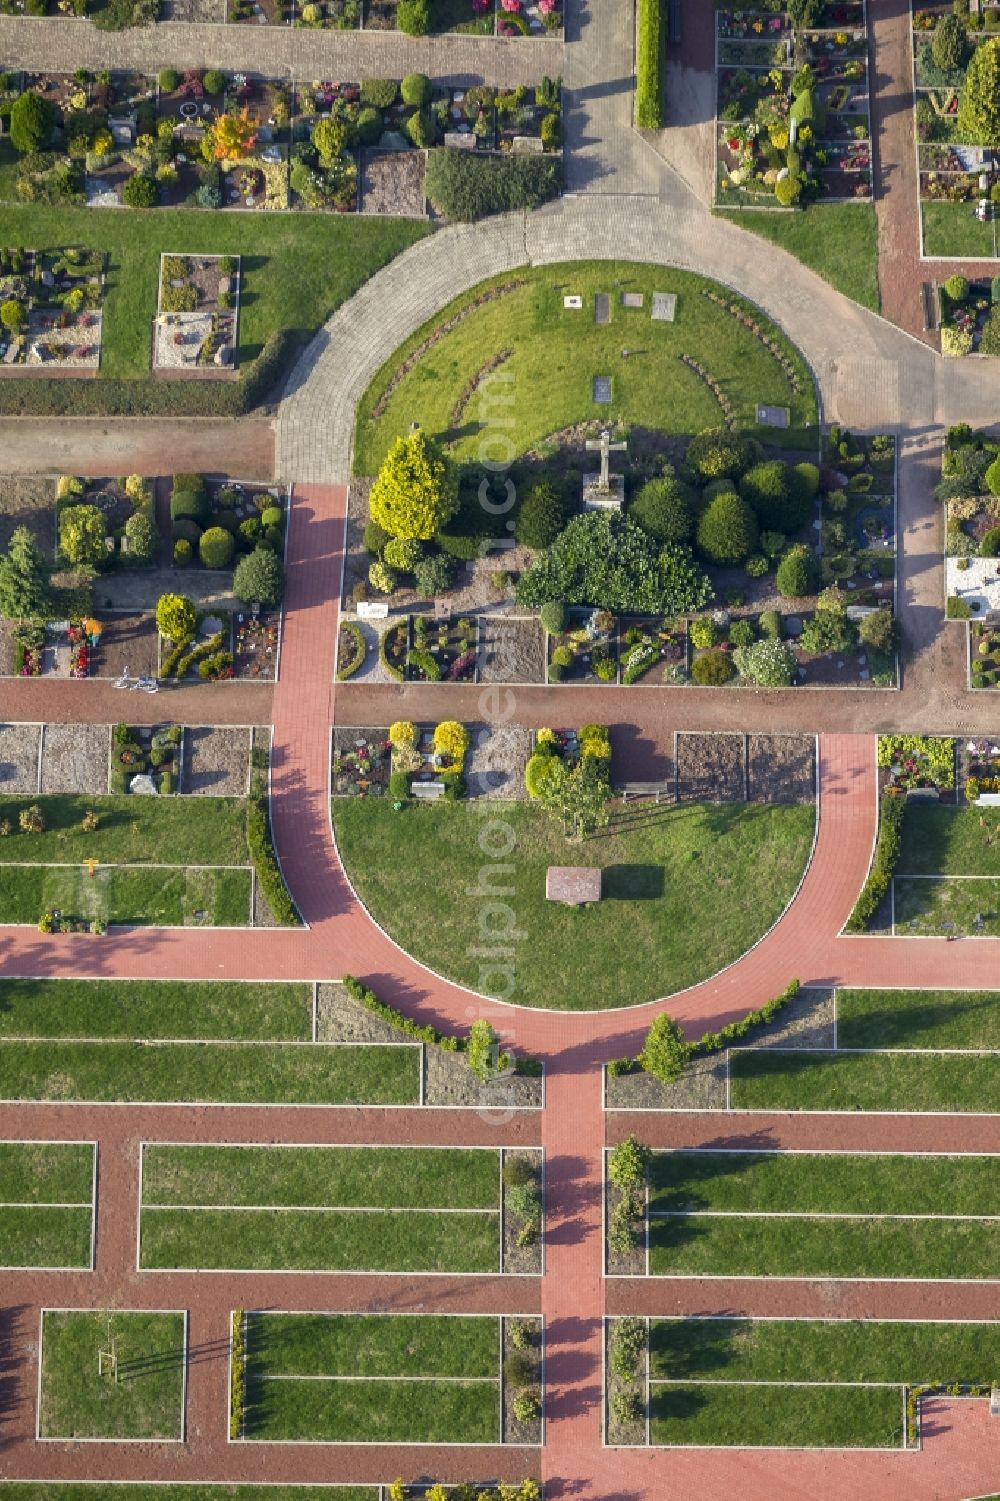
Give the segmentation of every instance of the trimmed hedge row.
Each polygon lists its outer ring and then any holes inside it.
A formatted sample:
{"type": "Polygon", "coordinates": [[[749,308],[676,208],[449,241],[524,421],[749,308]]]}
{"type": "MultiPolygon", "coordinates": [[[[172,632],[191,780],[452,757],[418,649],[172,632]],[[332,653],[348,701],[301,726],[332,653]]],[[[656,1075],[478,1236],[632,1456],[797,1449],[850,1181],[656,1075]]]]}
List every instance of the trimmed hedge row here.
{"type": "Polygon", "coordinates": [[[846,926],[846,932],[861,933],[867,930],[880,904],[888,893],[901,848],[902,829],[906,806],[905,799],[896,794],[888,792],[881,797],[878,834],[870,871],[846,926]]]}
{"type": "Polygon", "coordinates": [[[301,346],[300,337],[288,328],[272,332],[259,355],[234,382],[100,379],[95,380],[45,379],[0,382],[0,416],[53,416],[66,415],[235,417],[245,415],[259,405],[275,390],[301,346]]]}
{"type": "MultiPolygon", "coordinates": [[[[739,1021],[726,1024],[717,1033],[705,1032],[697,1041],[687,1045],[687,1061],[723,1050],[732,1043],[744,1039],[754,1028],[771,1023],[780,1012],[799,992],[802,983],[797,979],[792,979],[781,993],[767,1002],[761,1007],[749,1012],[739,1021]]],[[[612,1078],[643,1071],[640,1057],[611,1060],[607,1066],[608,1073],[612,1078]]]]}
{"type": "Polygon", "coordinates": [[[512,155],[499,157],[448,148],[438,148],[428,154],[425,193],[437,211],[452,221],[473,221],[492,214],[535,208],[558,194],[563,186],[561,157],[512,155]]]}
{"type": "MultiPolygon", "coordinates": [[[[421,1024],[382,1000],[354,976],[344,975],[341,982],[350,997],[387,1024],[413,1038],[429,1045],[439,1047],[445,1051],[457,1053],[466,1053],[468,1039],[456,1034],[442,1033],[429,1023],[421,1024]]],[[[514,1072],[527,1076],[538,1076],[541,1072],[541,1065],[538,1060],[528,1057],[514,1058],[514,1072]]]]}
{"type": "Polygon", "coordinates": [[[276,921],[283,926],[301,926],[301,920],[284,880],[275,852],[271,832],[267,794],[255,791],[248,800],[246,828],[248,849],[262,894],[276,921]]]}
{"type": "Polygon", "coordinates": [[[246,1388],[245,1372],[246,1364],[245,1331],[245,1310],[238,1309],[233,1311],[231,1318],[230,1433],[230,1440],[238,1440],[242,1435],[242,1427],[245,1408],[246,1388]]]}
{"type": "Polygon", "coordinates": [[[635,118],[635,123],[639,128],[660,129],[663,125],[663,73],[665,38],[665,20],[663,12],[663,0],[637,0],[635,118]]]}

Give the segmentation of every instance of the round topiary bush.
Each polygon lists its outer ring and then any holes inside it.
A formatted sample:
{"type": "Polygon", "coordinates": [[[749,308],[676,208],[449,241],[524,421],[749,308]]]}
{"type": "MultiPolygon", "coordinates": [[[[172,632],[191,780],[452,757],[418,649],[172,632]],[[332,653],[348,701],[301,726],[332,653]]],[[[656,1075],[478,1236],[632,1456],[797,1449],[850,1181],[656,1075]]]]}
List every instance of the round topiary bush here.
{"type": "Polygon", "coordinates": [[[232,560],[235,545],[232,535],[226,530],[220,527],[210,527],[202,533],[198,544],[200,561],[207,569],[224,569],[232,560]]]}
{"type": "Polygon", "coordinates": [[[568,612],[566,607],[561,601],[549,600],[542,605],[539,612],[540,621],[545,631],[552,635],[558,635],[565,631],[568,621],[568,612]]]}
{"type": "Polygon", "coordinates": [[[716,479],[724,476],[737,477],[750,467],[758,450],[752,441],[732,434],[723,429],[713,429],[698,434],[690,441],[685,456],[685,462],[693,472],[705,479],[716,479]]]}
{"type": "Polygon", "coordinates": [[[734,492],[718,496],[712,501],[699,520],[696,535],[698,548],[708,560],[721,566],[737,564],[747,558],[757,545],[758,529],[756,517],[751,505],[734,492]]]}
{"type": "Polygon", "coordinates": [[[783,598],[800,598],[815,592],[818,580],[818,566],[815,556],[807,546],[800,544],[790,549],[779,565],[776,577],[778,592],[783,598]]]}
{"type": "Polygon", "coordinates": [[[758,624],[762,636],[768,639],[780,640],[782,635],[782,624],[780,612],[772,609],[763,611],[759,618],[758,624]]]}
{"type": "Polygon", "coordinates": [[[380,593],[390,594],[395,590],[397,583],[397,576],[393,569],[378,559],[370,565],[368,575],[371,586],[380,593]]]}
{"type": "Polygon", "coordinates": [[[802,185],[800,178],[789,176],[779,179],[775,185],[775,198],[779,205],[786,208],[796,206],[801,199],[802,185]]]}
{"type": "Polygon", "coordinates": [[[194,603],[186,597],[168,592],[159,598],[156,609],[156,623],[161,636],[176,642],[186,639],[193,635],[196,627],[197,613],[194,603]]]}
{"type": "Polygon", "coordinates": [[[158,201],[158,188],[154,178],[141,172],[137,172],[125,182],[122,192],[122,197],[125,204],[132,208],[150,208],[156,205],[158,201]]]}
{"type": "Polygon", "coordinates": [[[381,554],[382,550],[389,539],[389,533],[375,521],[369,521],[365,527],[363,535],[363,545],[370,554],[377,556],[381,554]]]}
{"type": "Polygon", "coordinates": [[[949,299],[954,302],[963,302],[969,295],[969,283],[966,277],[959,274],[954,274],[946,279],[944,283],[944,289],[949,299]]]}
{"type": "Polygon", "coordinates": [[[25,325],[27,318],[27,312],[21,303],[16,299],[11,298],[0,304],[0,322],[6,328],[12,331],[16,331],[25,325]]]}
{"type": "Polygon", "coordinates": [[[202,533],[202,528],[196,521],[185,519],[181,519],[172,523],[171,533],[174,541],[183,540],[187,541],[193,545],[197,545],[202,533]]]}
{"type": "Polygon", "coordinates": [[[423,556],[423,548],[421,543],[415,539],[401,538],[391,538],[386,542],[384,550],[384,560],[391,568],[406,572],[412,571],[423,556]]]}
{"type": "Polygon", "coordinates": [[[712,649],[695,658],[691,668],[691,676],[695,683],[704,686],[715,686],[723,684],[731,680],[735,674],[735,668],[728,654],[720,650],[712,649]]]}
{"type": "Polygon", "coordinates": [[[529,759],[525,768],[525,786],[530,798],[538,798],[545,790],[546,782],[558,773],[553,773],[553,765],[559,761],[558,757],[535,753],[529,759]]]}
{"type": "Polygon", "coordinates": [[[162,94],[169,94],[174,92],[180,81],[180,76],[178,72],[173,69],[168,68],[160,71],[158,78],[159,87],[162,94]]]}
{"type": "Polygon", "coordinates": [[[184,539],[179,539],[174,543],[173,550],[173,559],[174,563],[180,566],[185,566],[190,563],[193,553],[192,546],[190,542],[184,539]]]}
{"type": "Polygon", "coordinates": [[[540,550],[549,546],[562,530],[564,519],[564,510],[561,496],[552,484],[542,480],[530,489],[521,507],[516,520],[516,540],[521,545],[540,550]]]}
{"type": "Polygon", "coordinates": [[[993,558],[1000,556],[1000,527],[995,527],[988,530],[982,537],[979,548],[979,556],[993,558]]]}
{"type": "MultiPolygon", "coordinates": [[[[400,91],[402,99],[405,104],[414,108],[422,108],[429,104],[432,96],[432,83],[427,75],[420,73],[414,73],[404,76],[400,86],[400,91]]],[[[407,0],[400,0],[398,16],[407,0]]]]}
{"type": "Polygon", "coordinates": [[[740,482],[740,494],[752,506],[761,529],[791,534],[799,530],[808,518],[811,502],[809,495],[804,493],[801,483],[793,479],[793,471],[780,460],[770,460],[755,465],[744,474],[740,482]]]}
{"type": "Polygon", "coordinates": [[[225,92],[226,83],[224,74],[216,69],[210,69],[204,73],[202,81],[205,92],[210,95],[219,95],[225,92]]]}
{"type": "Polygon", "coordinates": [[[128,557],[139,562],[151,562],[156,551],[158,536],[154,523],[146,511],[142,510],[134,513],[125,523],[124,532],[128,545],[128,557]]]}
{"type": "Polygon", "coordinates": [[[818,494],[820,479],[820,470],[815,464],[808,462],[802,462],[793,466],[791,473],[793,488],[806,497],[812,499],[818,494]]]}
{"type": "Polygon", "coordinates": [[[690,539],[693,527],[693,498],[689,487],[671,475],[665,475],[649,481],[641,488],[630,507],[630,515],[646,532],[657,540],[669,545],[685,543],[690,539]]]}
{"type": "Polygon", "coordinates": [[[985,473],[985,482],[991,494],[996,495],[1000,495],[1000,456],[990,464],[985,473]]]}
{"type": "Polygon", "coordinates": [[[370,106],[364,106],[359,112],[355,125],[359,144],[363,146],[373,146],[379,141],[383,130],[383,119],[379,110],[370,106]]]}
{"type": "Polygon", "coordinates": [[[237,564],[233,578],[233,594],[244,603],[259,603],[266,606],[276,607],[282,600],[284,589],[284,571],[281,561],[269,550],[261,548],[242,558],[237,564]]]}
{"type": "Polygon", "coordinates": [[[568,669],[573,664],[574,658],[574,653],[571,647],[567,646],[560,646],[553,651],[551,663],[555,667],[564,671],[568,669]]]}
{"type": "Polygon", "coordinates": [[[173,493],[170,504],[171,521],[188,519],[203,523],[208,519],[209,503],[205,491],[181,490],[173,493]]]}
{"type": "Polygon", "coordinates": [[[269,506],[262,511],[260,519],[262,527],[266,528],[271,527],[281,527],[283,520],[283,513],[280,507],[274,506],[269,506]]]}
{"type": "Polygon", "coordinates": [[[705,615],[692,620],[689,627],[689,634],[692,644],[697,648],[703,650],[714,646],[722,639],[722,631],[711,616],[705,615]]]}

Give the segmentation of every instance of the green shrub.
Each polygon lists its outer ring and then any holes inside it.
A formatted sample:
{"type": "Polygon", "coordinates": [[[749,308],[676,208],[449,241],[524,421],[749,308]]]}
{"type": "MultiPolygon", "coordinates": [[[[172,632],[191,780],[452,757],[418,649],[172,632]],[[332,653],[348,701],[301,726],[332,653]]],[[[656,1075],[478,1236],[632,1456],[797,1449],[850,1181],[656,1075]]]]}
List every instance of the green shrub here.
{"type": "Polygon", "coordinates": [[[281,603],[284,590],[284,570],[281,562],[274,553],[266,549],[259,548],[237,562],[233,578],[233,594],[244,603],[258,602],[263,605],[275,607],[281,603]]]}
{"type": "Polygon", "coordinates": [[[718,644],[723,636],[723,631],[711,616],[703,616],[690,621],[688,632],[692,645],[701,650],[708,649],[718,644]]]}
{"type": "Polygon", "coordinates": [[[421,596],[431,598],[446,591],[453,580],[454,566],[450,558],[439,554],[433,554],[421,559],[414,568],[415,587],[421,596]]]}
{"type": "Polygon", "coordinates": [[[395,103],[399,90],[399,86],[395,80],[387,79],[367,79],[361,81],[360,90],[361,103],[382,110],[388,109],[395,103]]]}
{"type": "Polygon", "coordinates": [[[693,498],[690,488],[670,473],[650,480],[642,487],[629,508],[631,518],[653,537],[666,544],[686,543],[692,535],[694,513],[693,498]]]}
{"type": "Polygon", "coordinates": [[[714,480],[724,477],[739,477],[750,467],[759,451],[753,441],[730,433],[723,429],[710,429],[696,435],[689,442],[685,457],[685,463],[692,472],[706,480],[714,480]]]}
{"type": "Polygon", "coordinates": [[[226,82],[224,74],[216,69],[209,69],[203,74],[202,82],[205,92],[210,95],[215,96],[223,94],[226,88],[226,82]]]}
{"type": "Polygon", "coordinates": [[[202,531],[201,527],[197,522],[190,520],[179,520],[172,523],[171,534],[174,541],[185,541],[193,547],[199,542],[202,531]]]}
{"type": "Polygon", "coordinates": [[[774,638],[767,637],[743,647],[738,648],[734,654],[739,671],[744,678],[762,687],[789,687],[793,682],[797,666],[797,660],[792,646],[774,638]]]}
{"type": "Polygon", "coordinates": [[[755,465],[744,474],[740,482],[740,494],[753,507],[761,529],[791,534],[797,532],[808,518],[811,508],[811,498],[800,479],[793,479],[793,471],[780,460],[770,460],[755,465]]]}
{"type": "Polygon", "coordinates": [[[432,653],[418,648],[411,648],[407,655],[407,665],[419,673],[427,682],[436,682],[441,680],[442,674],[441,666],[432,653]]]}
{"type": "Polygon", "coordinates": [[[902,829],[906,806],[905,799],[895,794],[885,792],[880,803],[879,828],[870,872],[846,925],[846,932],[859,933],[867,930],[880,904],[888,892],[901,849],[902,829]]]}
{"type": "MultiPolygon", "coordinates": [[[[433,89],[430,79],[423,73],[412,73],[404,77],[400,86],[400,93],[404,104],[418,109],[427,106],[431,101],[433,89]]],[[[405,1],[400,0],[400,9],[405,1]]]]}
{"type": "Polygon", "coordinates": [[[660,129],[663,125],[663,81],[666,27],[663,0],[637,0],[636,31],[635,49],[636,53],[635,124],[642,129],[660,129]]]}
{"type": "Polygon", "coordinates": [[[801,180],[796,177],[788,176],[778,180],[775,185],[775,198],[779,205],[786,208],[795,206],[801,200],[802,187],[801,180]]]}
{"type": "Polygon", "coordinates": [[[401,771],[395,771],[390,774],[389,783],[389,795],[393,801],[403,801],[409,798],[411,794],[411,783],[412,773],[401,771]]]}
{"type": "Polygon", "coordinates": [[[539,616],[541,624],[545,631],[552,635],[562,634],[567,628],[569,617],[567,607],[559,600],[548,600],[540,607],[539,616]]]}
{"type": "Polygon", "coordinates": [[[159,196],[159,192],[155,179],[143,172],[137,172],[126,181],[122,190],[122,199],[126,206],[137,209],[146,209],[156,206],[159,196]]]}
{"type": "Polygon", "coordinates": [[[203,489],[179,489],[175,487],[171,496],[170,507],[171,520],[191,519],[203,524],[209,517],[209,500],[203,489]]]}
{"type": "Polygon", "coordinates": [[[1000,527],[992,527],[982,537],[979,548],[979,556],[991,558],[1000,556],[1000,527]]]}
{"type": "Polygon", "coordinates": [[[11,142],[18,152],[25,154],[45,151],[50,144],[56,121],[56,113],[52,103],[33,90],[28,90],[17,98],[10,110],[9,117],[9,133],[11,142]]]}
{"type": "Polygon", "coordinates": [[[718,686],[730,681],[735,674],[735,668],[729,655],[718,649],[712,649],[696,657],[691,666],[691,676],[694,682],[702,686],[718,686]]]}
{"type": "Polygon", "coordinates": [[[814,554],[802,543],[790,549],[779,565],[776,577],[778,592],[785,598],[801,598],[814,592],[818,578],[818,566],[814,554]]]}
{"type": "Polygon", "coordinates": [[[749,578],[762,578],[768,573],[770,565],[767,557],[760,553],[756,553],[747,558],[745,565],[745,572],[749,578]]]}
{"type": "Polygon", "coordinates": [[[516,520],[516,538],[519,544],[538,550],[548,547],[558,535],[564,523],[564,509],[561,495],[550,482],[541,481],[532,486],[522,504],[516,520]]]}
{"type": "Polygon", "coordinates": [[[645,1187],[650,1153],[649,1147],[638,1141],[634,1135],[630,1135],[627,1139],[618,1144],[608,1155],[608,1178],[613,1185],[624,1192],[645,1187]]]}
{"type": "Polygon", "coordinates": [[[637,1061],[642,1069],[666,1084],[680,1078],[690,1058],[691,1049],[679,1024],[665,1011],[654,1018],[637,1061]]]}
{"type": "Polygon", "coordinates": [[[425,189],[428,198],[436,210],[450,220],[471,221],[490,215],[537,207],[558,195],[562,185],[561,160],[554,156],[507,155],[496,156],[438,147],[428,158],[425,189]]]}
{"type": "Polygon", "coordinates": [[[224,569],[231,561],[234,550],[234,540],[229,532],[220,527],[211,527],[202,533],[198,543],[200,561],[207,569],[224,569]]]}
{"type": "Polygon", "coordinates": [[[250,796],[247,805],[247,846],[254,868],[258,886],[276,921],[283,926],[299,926],[301,921],[283,877],[273,845],[267,799],[263,796],[250,796]]]}
{"type": "Polygon", "coordinates": [[[741,562],[755,549],[758,539],[758,528],[755,514],[751,506],[734,492],[715,496],[699,520],[696,535],[698,548],[712,562],[724,566],[741,562]]]}
{"type": "Polygon", "coordinates": [[[151,562],[156,552],[159,538],[156,528],[149,514],[144,510],[139,510],[129,517],[124,526],[124,534],[128,544],[128,557],[138,562],[144,563],[151,562]]]}
{"type": "Polygon", "coordinates": [[[709,581],[685,547],[662,547],[626,515],[593,510],[573,517],[555,542],[522,576],[515,591],[518,603],[535,607],[552,598],[620,613],[674,614],[703,607],[713,595],[709,581]]]}
{"type": "Polygon", "coordinates": [[[944,289],[951,302],[962,302],[969,296],[969,283],[966,277],[959,274],[954,274],[946,279],[944,283],[944,289]]]}
{"type": "Polygon", "coordinates": [[[174,543],[173,550],[173,562],[179,566],[186,566],[191,562],[193,551],[191,542],[181,537],[174,543]]]}
{"type": "Polygon", "coordinates": [[[389,538],[389,534],[378,522],[370,521],[365,526],[363,537],[363,544],[366,550],[375,557],[379,556],[389,538]]]}
{"type": "Polygon", "coordinates": [[[783,634],[781,614],[776,610],[770,609],[762,612],[758,622],[761,634],[765,639],[780,640],[783,634]]]}

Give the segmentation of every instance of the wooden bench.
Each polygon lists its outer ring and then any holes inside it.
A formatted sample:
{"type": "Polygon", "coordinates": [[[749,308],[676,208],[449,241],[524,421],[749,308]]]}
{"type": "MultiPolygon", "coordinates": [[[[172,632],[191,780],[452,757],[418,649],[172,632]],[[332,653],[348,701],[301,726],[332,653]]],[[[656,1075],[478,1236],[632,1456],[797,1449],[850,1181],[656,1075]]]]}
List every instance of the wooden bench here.
{"type": "Polygon", "coordinates": [[[627,803],[629,798],[650,797],[658,804],[662,798],[672,798],[673,792],[673,784],[652,782],[627,782],[621,786],[622,800],[627,803]]]}
{"type": "Polygon", "coordinates": [[[924,282],[921,289],[925,330],[934,330],[937,326],[937,298],[932,284],[924,282]]]}
{"type": "Polygon", "coordinates": [[[416,781],[411,784],[411,792],[414,797],[420,800],[436,800],[445,794],[445,784],[440,781],[416,781]]]}

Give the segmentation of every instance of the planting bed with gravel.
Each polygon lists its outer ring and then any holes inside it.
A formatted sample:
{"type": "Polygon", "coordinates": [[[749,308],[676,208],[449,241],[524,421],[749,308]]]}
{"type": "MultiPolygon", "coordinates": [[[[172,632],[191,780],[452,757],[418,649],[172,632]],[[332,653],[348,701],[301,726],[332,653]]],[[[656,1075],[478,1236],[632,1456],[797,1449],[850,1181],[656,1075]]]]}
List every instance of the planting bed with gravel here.
{"type": "Polygon", "coordinates": [[[545,681],[545,648],[543,631],[537,617],[504,616],[484,616],[480,623],[480,681],[485,682],[510,683],[541,683],[545,681]]]}
{"type": "Polygon", "coordinates": [[[783,803],[811,803],[815,796],[815,742],[812,737],[792,735],[749,735],[747,749],[748,800],[756,802],[783,803]]]}
{"type": "Polygon", "coordinates": [[[471,727],[472,744],[466,759],[465,772],[468,797],[504,800],[522,799],[525,795],[524,768],[531,753],[532,731],[522,726],[509,724],[496,726],[476,725],[471,727]]]}
{"type": "Polygon", "coordinates": [[[110,735],[109,725],[72,724],[45,724],[43,741],[40,792],[44,794],[106,794],[108,790],[110,735]]]}
{"type": "Polygon", "coordinates": [[[424,183],[426,164],[425,152],[419,151],[378,152],[366,150],[362,152],[362,161],[360,181],[360,204],[362,213],[422,218],[426,216],[426,205],[424,183]]]}
{"type": "Polygon", "coordinates": [[[42,726],[38,724],[0,724],[0,794],[34,794],[38,789],[38,754],[42,726]]]}
{"type": "Polygon", "coordinates": [[[243,797],[247,796],[250,749],[250,730],[243,728],[211,727],[188,728],[185,735],[182,792],[190,794],[243,797]]]}
{"type": "Polygon", "coordinates": [[[158,636],[154,615],[143,612],[103,614],[98,617],[104,628],[94,655],[91,676],[116,680],[127,666],[131,679],[141,675],[155,676],[157,671],[158,636]]]}

